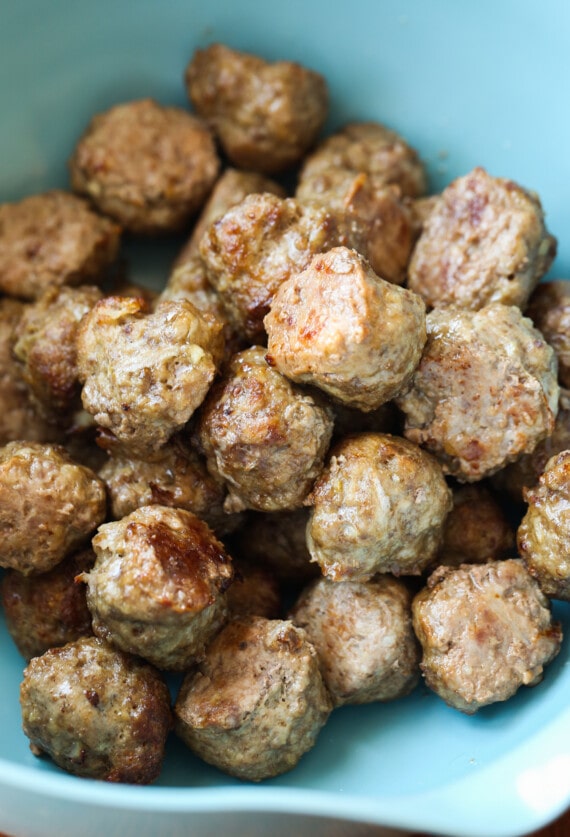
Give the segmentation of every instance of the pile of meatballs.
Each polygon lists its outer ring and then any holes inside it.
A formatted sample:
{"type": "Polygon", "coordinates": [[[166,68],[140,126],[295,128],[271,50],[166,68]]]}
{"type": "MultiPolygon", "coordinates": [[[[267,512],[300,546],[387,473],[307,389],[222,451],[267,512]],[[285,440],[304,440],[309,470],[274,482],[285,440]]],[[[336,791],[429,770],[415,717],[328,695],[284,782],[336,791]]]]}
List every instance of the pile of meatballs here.
{"type": "Polygon", "coordinates": [[[69,159],[70,186],[0,206],[0,550],[2,605],[9,630],[27,664],[21,686],[22,725],[34,751],[74,774],[117,782],[149,783],[159,775],[171,730],[201,759],[240,779],[257,781],[288,771],[312,747],[331,712],[342,705],[394,700],[411,692],[421,679],[450,706],[469,714],[538,682],[560,648],[563,632],[552,616],[551,599],[570,600],[570,328],[570,290],[564,281],[542,282],[557,250],[536,193],[478,167],[430,196],[422,160],[400,135],[376,122],[349,123],[323,139],[328,101],[327,83],[319,74],[290,61],[271,62],[216,43],[193,54],[184,77],[192,109],[163,106],[150,98],[122,103],[92,117],[69,159]],[[132,283],[121,254],[124,237],[180,234],[181,249],[159,292],[132,283]]]}

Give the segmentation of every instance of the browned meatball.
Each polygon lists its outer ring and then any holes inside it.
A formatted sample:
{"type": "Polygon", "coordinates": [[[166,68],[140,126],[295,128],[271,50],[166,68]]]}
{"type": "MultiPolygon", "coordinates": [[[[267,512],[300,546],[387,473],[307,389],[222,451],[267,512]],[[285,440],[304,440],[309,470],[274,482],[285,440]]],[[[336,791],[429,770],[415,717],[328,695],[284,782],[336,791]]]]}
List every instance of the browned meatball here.
{"type": "Polygon", "coordinates": [[[87,585],[87,603],[93,617],[93,633],[125,651],[138,654],[161,669],[186,670],[201,656],[205,645],[224,623],[226,616],[225,592],[233,577],[231,560],[207,524],[188,511],[153,505],[138,509],[120,521],[103,524],[92,542],[97,558],[93,569],[82,576],[87,585]]]}
{"type": "Polygon", "coordinates": [[[409,268],[408,287],[420,294],[429,306],[454,304],[474,311],[494,302],[524,307],[533,289],[549,267],[556,252],[556,240],[546,231],[542,208],[538,197],[509,180],[491,177],[483,168],[477,168],[465,176],[457,179],[444,190],[426,221],[413,253],[409,268]]]}
{"type": "Polygon", "coordinates": [[[0,403],[2,407],[0,414],[0,445],[21,439],[42,442],[61,440],[59,430],[48,424],[38,413],[31,399],[28,388],[22,377],[21,365],[14,358],[12,352],[15,336],[15,329],[25,309],[25,304],[10,298],[2,298],[0,302],[0,403]]]}
{"type": "Polygon", "coordinates": [[[97,278],[115,258],[119,249],[120,228],[113,222],[94,213],[82,199],[66,192],[56,190],[32,196],[17,203],[0,205],[0,290],[13,296],[34,300],[51,286],[76,285],[97,278]]]}
{"type": "Polygon", "coordinates": [[[118,455],[110,457],[98,472],[107,488],[112,519],[119,520],[140,507],[157,504],[191,511],[206,522],[221,535],[231,530],[236,516],[223,513],[223,504],[227,491],[209,474],[202,458],[178,435],[169,442],[149,461],[137,458],[118,455]]]}
{"type": "Polygon", "coordinates": [[[14,441],[0,449],[0,567],[16,569],[24,574],[47,572],[81,545],[104,519],[106,512],[106,496],[103,482],[89,469],[75,463],[63,448],[57,445],[14,441]]]}
{"type": "Polygon", "coordinates": [[[514,549],[515,543],[514,531],[501,507],[489,489],[479,483],[457,487],[453,492],[453,506],[444,524],[443,540],[435,563],[456,566],[463,563],[482,563],[504,557],[514,549]]]}
{"type": "Polygon", "coordinates": [[[73,411],[80,407],[80,386],[77,367],[77,334],[79,322],[101,297],[101,290],[92,286],[83,286],[78,288],[62,287],[49,288],[35,303],[27,307],[15,331],[16,341],[13,352],[23,366],[23,377],[33,395],[38,410],[47,420],[67,424],[71,421],[73,411]]]}
{"type": "Polygon", "coordinates": [[[268,192],[282,198],[286,198],[286,193],[282,186],[271,179],[256,172],[227,168],[217,181],[193,229],[191,236],[178,256],[176,264],[181,265],[198,253],[200,241],[204,234],[214,222],[220,218],[231,208],[239,204],[250,194],[268,192]]]}
{"type": "Polygon", "coordinates": [[[152,99],[142,99],[121,104],[95,116],[80,139],[70,160],[71,181],[74,191],[87,195],[100,210],[121,222],[124,227],[136,233],[158,233],[182,228],[204,202],[218,175],[220,163],[210,131],[201,121],[180,108],[162,106],[152,99]]]}
{"type": "Polygon", "coordinates": [[[333,173],[340,171],[357,175],[362,173],[367,174],[375,187],[394,185],[398,186],[402,195],[412,197],[423,195],[426,189],[426,174],[416,151],[407,144],[400,135],[380,124],[369,122],[347,124],[341,130],[324,140],[305,160],[300,177],[300,184],[307,189],[318,190],[320,182],[326,182],[326,178],[333,173]]]}
{"type": "Polygon", "coordinates": [[[247,508],[268,511],[286,510],[300,506],[321,470],[332,432],[333,420],[329,409],[312,395],[293,384],[265,361],[264,350],[260,347],[253,347],[235,355],[229,363],[224,375],[212,388],[200,412],[197,434],[211,473],[225,480],[229,493],[224,505],[225,511],[240,511],[247,508]]]}
{"type": "Polygon", "coordinates": [[[276,578],[286,583],[304,583],[320,574],[318,565],[312,562],[306,543],[306,530],[309,517],[309,509],[302,508],[291,511],[252,514],[248,519],[247,524],[231,539],[235,549],[240,557],[268,567],[276,578]]]}
{"type": "Polygon", "coordinates": [[[257,781],[280,774],[294,767],[304,753],[311,749],[331,710],[330,698],[321,677],[315,649],[307,640],[304,632],[290,622],[251,617],[233,620],[213,641],[197,671],[186,676],[175,704],[175,730],[189,748],[205,761],[238,778],[257,781]]]}
{"type": "Polygon", "coordinates": [[[30,740],[34,755],[48,754],[59,767],[75,775],[115,782],[146,784],[157,778],[161,770],[166,739],[172,723],[168,688],[157,671],[137,658],[112,648],[98,638],[91,637],[80,639],[61,648],[51,650],[31,661],[25,671],[20,693],[24,732],[30,740]]]}
{"type": "Polygon", "coordinates": [[[325,80],[321,75],[298,64],[290,61],[267,62],[258,56],[234,50],[220,44],[214,44],[204,49],[196,51],[186,70],[185,79],[189,97],[196,111],[210,123],[229,159],[238,166],[268,173],[280,171],[298,162],[316,140],[327,115],[328,105],[328,93],[325,80]]]}
{"type": "Polygon", "coordinates": [[[75,581],[76,576],[90,568],[96,557],[91,549],[85,549],[63,560],[53,569],[40,575],[26,576],[15,570],[7,570],[2,580],[1,597],[7,627],[19,651],[26,660],[41,655],[51,648],[62,646],[83,636],[92,635],[91,616],[87,606],[84,585],[75,581]]]}
{"type": "Polygon", "coordinates": [[[277,291],[264,322],[268,337],[268,360],[294,382],[315,385],[342,402],[365,411],[374,410],[395,396],[407,384],[419,361],[426,338],[424,302],[416,294],[380,279],[356,251],[340,246],[313,258],[307,269],[284,282],[277,291]]]}
{"type": "Polygon", "coordinates": [[[517,538],[520,554],[532,576],[537,580],[544,593],[552,598],[570,601],[570,450],[565,450],[549,458],[537,486],[523,491],[524,498],[529,506],[517,532],[517,538]]]}
{"type": "Polygon", "coordinates": [[[249,195],[238,205],[230,209],[210,227],[201,240],[200,252],[205,264],[208,280],[218,292],[227,315],[235,329],[250,341],[262,343],[265,337],[263,319],[280,284],[294,274],[305,269],[315,254],[324,252],[341,243],[343,237],[336,218],[323,207],[303,206],[293,199],[282,199],[268,193],[249,195]]]}
{"type": "Polygon", "coordinates": [[[556,379],[556,363],[553,351],[528,319],[524,318],[517,307],[495,303],[475,312],[452,307],[435,309],[427,317],[428,339],[419,365],[406,392],[395,400],[406,415],[405,435],[437,456],[445,472],[454,475],[461,481],[475,481],[492,474],[521,455],[532,451],[539,441],[552,432],[558,408],[559,391],[556,379]]]}
{"type": "Polygon", "coordinates": [[[227,593],[228,609],[230,616],[259,616],[269,619],[275,619],[280,617],[282,610],[281,593],[277,579],[268,568],[249,562],[240,561],[235,563],[236,573],[235,578],[227,593]]]}
{"type": "Polygon", "coordinates": [[[315,582],[301,594],[293,609],[291,617],[294,623],[304,629],[310,642],[314,645],[319,656],[322,674],[335,706],[393,700],[409,693],[419,681],[420,649],[412,628],[411,611],[412,594],[402,582],[385,574],[367,582],[333,582],[324,578],[315,582]]]}
{"type": "Polygon", "coordinates": [[[570,388],[570,281],[564,280],[555,280],[539,284],[532,295],[525,313],[529,317],[533,320],[534,324],[553,348],[557,356],[559,380],[562,386],[570,388]]]}
{"type": "Polygon", "coordinates": [[[378,572],[390,572],[396,574],[419,574],[432,560],[441,542],[443,523],[451,507],[451,492],[444,479],[441,468],[435,459],[407,440],[381,433],[367,433],[349,437],[334,446],[327,466],[317,481],[307,503],[313,506],[307,529],[307,544],[313,560],[318,562],[324,575],[334,581],[348,580],[365,581],[378,572]]]}
{"type": "Polygon", "coordinates": [[[485,705],[508,699],[523,685],[534,685],[542,679],[544,666],[554,658],[560,649],[562,634],[560,626],[552,621],[549,602],[519,560],[509,559],[480,565],[466,565],[455,568],[441,567],[430,576],[426,587],[415,598],[412,605],[414,629],[423,649],[421,666],[427,685],[450,705],[468,714],[472,714],[485,705]]]}
{"type": "Polygon", "coordinates": [[[222,352],[221,324],[183,300],[160,302],[151,314],[141,298],[107,297],[99,302],[81,322],[77,344],[79,376],[83,383],[82,398],[84,408],[93,415],[97,423],[110,431],[136,454],[143,456],[158,449],[185,424],[204,398],[214,377],[222,352]]]}

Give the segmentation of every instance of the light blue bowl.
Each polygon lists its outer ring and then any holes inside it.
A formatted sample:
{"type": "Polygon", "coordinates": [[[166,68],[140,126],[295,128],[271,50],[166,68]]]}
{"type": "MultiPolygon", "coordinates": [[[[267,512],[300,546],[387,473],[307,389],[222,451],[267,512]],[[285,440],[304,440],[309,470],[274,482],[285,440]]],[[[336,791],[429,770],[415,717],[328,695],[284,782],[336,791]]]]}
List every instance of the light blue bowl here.
{"type": "MultiPolygon", "coordinates": [[[[570,116],[565,100],[570,74],[570,4],[545,0],[480,0],[476,4],[443,0],[352,0],[348,2],[229,0],[139,0],[135,3],[118,0],[4,0],[0,7],[0,201],[67,184],[66,160],[92,113],[133,97],[153,96],[164,103],[186,104],[181,74],[194,48],[215,40],[268,57],[297,59],[326,75],[332,94],[331,128],[347,120],[378,119],[398,130],[422,152],[434,191],[479,164],[495,175],[511,177],[540,194],[550,230],[559,238],[559,255],[550,275],[570,277],[570,201],[570,116]]],[[[28,837],[123,835],[337,835],[334,819],[440,833],[457,837],[504,837],[526,833],[557,815],[570,801],[570,649],[568,640],[541,685],[469,718],[450,709],[421,687],[403,702],[337,710],[314,748],[291,773],[256,786],[234,781],[204,765],[173,740],[160,782],[149,788],[111,786],[70,777],[32,756],[20,728],[18,689],[23,665],[2,623],[0,627],[0,830],[28,837]]],[[[164,281],[171,242],[134,249],[136,279],[164,281]]],[[[570,635],[570,607],[557,603],[556,614],[570,635]]],[[[354,823],[345,833],[361,834],[354,823]]]]}

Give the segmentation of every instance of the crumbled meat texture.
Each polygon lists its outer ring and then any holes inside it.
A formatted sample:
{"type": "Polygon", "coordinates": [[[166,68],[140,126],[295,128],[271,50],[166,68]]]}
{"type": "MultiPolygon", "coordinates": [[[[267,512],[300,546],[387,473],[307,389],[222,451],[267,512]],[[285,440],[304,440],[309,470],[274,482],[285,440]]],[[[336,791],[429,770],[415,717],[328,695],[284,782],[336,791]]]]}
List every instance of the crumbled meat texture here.
{"type": "Polygon", "coordinates": [[[46,572],[83,544],[106,517],[106,496],[103,482],[89,469],[74,462],[63,447],[56,445],[14,441],[0,449],[0,567],[15,569],[25,574],[46,572]]]}
{"type": "Polygon", "coordinates": [[[264,511],[286,510],[301,506],[321,470],[332,434],[333,420],[330,409],[318,400],[318,395],[312,395],[293,384],[265,361],[264,348],[254,347],[234,355],[223,376],[212,388],[200,412],[197,435],[211,473],[226,482],[229,493],[224,505],[225,511],[240,511],[247,508],[264,511]]]}
{"type": "Polygon", "coordinates": [[[33,659],[25,670],[20,692],[24,731],[30,740],[32,752],[37,755],[45,753],[60,767],[73,774],[113,782],[148,784],[158,777],[163,763],[165,742],[172,725],[169,692],[158,671],[135,657],[113,649],[97,638],[83,638],[33,659]]]}
{"type": "Polygon", "coordinates": [[[93,415],[98,424],[109,430],[136,454],[143,456],[162,447],[176,431],[183,427],[204,398],[214,377],[223,349],[220,323],[211,319],[185,300],[161,301],[151,314],[141,298],[107,297],[99,302],[81,321],[77,343],[79,375],[83,383],[82,400],[84,408],[93,415]]]}
{"type": "Polygon", "coordinates": [[[436,565],[444,564],[454,566],[464,563],[481,563],[505,557],[514,551],[515,543],[515,535],[507,517],[497,500],[488,488],[478,483],[456,487],[453,491],[453,506],[444,524],[443,541],[435,561],[436,565]]]}
{"type": "Polygon", "coordinates": [[[80,386],[77,367],[77,334],[79,322],[101,297],[101,291],[93,286],[72,287],[51,287],[34,303],[27,307],[15,330],[16,341],[13,352],[22,365],[22,375],[32,394],[38,410],[48,421],[67,424],[72,420],[72,413],[80,407],[80,386]]]}
{"type": "Polygon", "coordinates": [[[293,768],[305,752],[312,748],[331,711],[331,701],[320,674],[316,652],[301,629],[295,627],[291,622],[251,617],[232,621],[209,646],[206,657],[195,672],[187,674],[175,704],[175,730],[192,751],[207,762],[240,779],[256,781],[278,775],[293,768]]]}
{"type": "Polygon", "coordinates": [[[444,521],[451,508],[451,491],[447,486],[438,462],[411,442],[385,434],[367,433],[349,437],[334,446],[327,466],[317,481],[307,501],[312,507],[307,529],[307,545],[313,560],[318,563],[324,575],[334,581],[350,580],[367,581],[377,572],[417,575],[430,564],[441,542],[444,521]]]}
{"type": "Polygon", "coordinates": [[[406,392],[395,400],[406,416],[404,434],[411,440],[431,451],[440,461],[445,472],[464,482],[476,481],[497,471],[523,454],[532,452],[538,443],[552,432],[558,408],[559,387],[557,383],[555,355],[540,334],[516,307],[495,303],[475,312],[452,307],[435,309],[427,317],[428,339],[419,365],[406,392]]]}
{"type": "Polygon", "coordinates": [[[288,61],[267,62],[257,56],[233,50],[221,44],[214,44],[204,49],[196,51],[186,69],[185,78],[188,95],[196,112],[210,124],[230,161],[240,167],[266,173],[278,172],[296,164],[316,140],[327,116],[328,106],[328,94],[326,82],[321,75],[296,63],[288,61]]]}
{"type": "Polygon", "coordinates": [[[443,192],[424,223],[423,230],[414,250],[409,268],[408,287],[420,294],[429,306],[454,304],[474,311],[494,302],[524,307],[531,293],[552,262],[556,252],[556,240],[546,231],[542,208],[537,196],[526,191],[510,180],[491,177],[483,168],[477,168],[468,174],[455,180],[443,192]]]}
{"type": "Polygon", "coordinates": [[[562,634],[560,626],[552,621],[549,601],[518,559],[509,559],[481,565],[466,565],[455,568],[441,567],[430,576],[426,586],[415,598],[412,604],[414,629],[423,649],[421,666],[427,685],[450,705],[468,714],[472,714],[485,705],[510,698],[521,685],[534,685],[542,679],[544,666],[554,658],[560,649],[562,634]]]}
{"type": "Polygon", "coordinates": [[[380,279],[372,270],[366,260],[354,250],[338,247],[313,258],[307,269],[282,283],[276,293],[264,322],[268,337],[268,360],[294,382],[315,385],[341,402],[365,411],[374,410],[391,399],[407,384],[419,361],[426,338],[424,302],[416,294],[380,279]]]}
{"type": "Polygon", "coordinates": [[[75,581],[76,576],[90,568],[95,560],[94,552],[89,547],[66,558],[50,571],[35,576],[26,576],[15,570],[7,570],[3,577],[1,587],[1,600],[7,627],[20,653],[28,661],[33,657],[40,656],[51,648],[60,647],[81,637],[91,635],[91,615],[87,607],[84,585],[75,581]]]}
{"type": "Polygon", "coordinates": [[[356,175],[363,173],[368,176],[375,187],[397,185],[402,195],[413,198],[423,195],[426,189],[426,175],[422,164],[416,151],[407,144],[403,138],[393,131],[380,124],[371,122],[346,124],[341,130],[325,139],[304,161],[299,180],[304,189],[318,190],[320,182],[326,182],[326,177],[339,171],[356,175]]]}
{"type": "Polygon", "coordinates": [[[269,619],[275,619],[280,617],[282,612],[281,591],[276,577],[269,568],[249,562],[241,561],[235,562],[236,576],[227,593],[228,610],[231,617],[238,616],[242,617],[259,616],[269,619]]]}
{"type": "Polygon", "coordinates": [[[566,388],[570,387],[570,283],[566,280],[554,280],[539,284],[532,295],[525,313],[533,322],[535,326],[544,336],[547,342],[554,348],[558,361],[558,371],[560,385],[566,388]]]}
{"type": "Polygon", "coordinates": [[[139,508],[121,520],[102,525],[92,542],[97,559],[91,571],[81,576],[87,585],[87,603],[93,617],[93,633],[125,651],[138,654],[161,669],[182,671],[187,669],[203,654],[204,646],[223,625],[226,617],[225,591],[232,581],[233,569],[231,561],[224,548],[206,524],[190,512],[156,505],[139,508]]]}
{"type": "Polygon", "coordinates": [[[231,208],[239,204],[250,194],[269,192],[281,198],[286,198],[286,192],[281,185],[269,178],[256,172],[239,170],[234,168],[227,168],[218,179],[193,228],[191,236],[177,257],[176,265],[181,265],[198,254],[200,241],[204,234],[214,222],[220,218],[231,208]]]}
{"type": "Polygon", "coordinates": [[[324,578],[317,581],[303,592],[294,607],[291,616],[293,622],[304,629],[309,640],[316,648],[324,680],[335,706],[393,700],[409,693],[419,681],[420,648],[412,628],[411,611],[412,594],[401,580],[384,575],[367,582],[334,582],[324,578]]]}
{"type": "Polygon", "coordinates": [[[550,458],[536,486],[523,491],[524,499],[529,505],[517,532],[517,539],[520,554],[532,576],[537,580],[544,593],[551,598],[570,601],[570,541],[568,535],[570,523],[570,450],[564,450],[550,458]]]}
{"type": "Polygon", "coordinates": [[[127,229],[136,233],[150,234],[181,229],[200,208],[207,197],[219,173],[220,163],[212,135],[204,123],[181,108],[163,106],[148,98],[120,104],[94,117],[78,142],[69,163],[72,187],[77,192],[88,196],[100,211],[116,219],[127,229]]]}
{"type": "Polygon", "coordinates": [[[343,236],[335,216],[322,207],[303,206],[292,198],[282,199],[269,193],[248,195],[240,204],[231,208],[211,226],[201,239],[200,252],[205,264],[208,281],[218,292],[227,315],[236,331],[252,342],[264,343],[265,335],[263,321],[276,291],[283,281],[306,268],[314,255],[324,252],[341,243],[343,236]]]}
{"type": "Polygon", "coordinates": [[[111,517],[117,521],[141,506],[157,504],[190,511],[210,525],[219,535],[231,530],[236,516],[224,513],[222,506],[227,492],[208,472],[203,459],[178,434],[161,449],[151,461],[122,455],[110,456],[98,473],[105,484],[108,492],[111,517]]]}
{"type": "Polygon", "coordinates": [[[113,222],[94,213],[83,199],[62,191],[55,190],[26,198],[17,203],[0,205],[0,291],[24,299],[36,299],[52,286],[76,285],[97,279],[116,258],[120,241],[120,228],[113,222]]]}

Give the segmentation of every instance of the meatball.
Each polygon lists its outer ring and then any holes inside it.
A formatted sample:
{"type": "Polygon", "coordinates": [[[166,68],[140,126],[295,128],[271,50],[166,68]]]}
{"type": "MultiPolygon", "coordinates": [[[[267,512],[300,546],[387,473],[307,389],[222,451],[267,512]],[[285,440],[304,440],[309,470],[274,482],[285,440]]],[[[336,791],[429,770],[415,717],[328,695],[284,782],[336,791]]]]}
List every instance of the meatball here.
{"type": "Polygon", "coordinates": [[[0,449],[0,567],[15,569],[24,574],[45,572],[56,566],[65,556],[78,549],[105,518],[106,510],[106,496],[103,482],[89,469],[74,462],[63,447],[57,445],[14,441],[0,449]]]}
{"type": "Polygon", "coordinates": [[[327,116],[328,106],[328,93],[325,79],[315,72],[291,61],[266,62],[260,57],[231,49],[221,44],[213,44],[206,48],[195,52],[186,70],[185,80],[189,97],[197,113],[211,125],[229,159],[237,166],[267,173],[279,172],[297,163],[316,140],[327,116]]]}
{"type": "Polygon", "coordinates": [[[51,648],[62,646],[83,636],[91,635],[91,615],[87,607],[84,585],[75,581],[76,576],[90,568],[95,560],[94,552],[88,548],[66,558],[50,571],[37,576],[26,576],[15,570],[7,570],[2,580],[1,599],[7,627],[19,651],[27,661],[44,653],[51,648]]]}
{"type": "Polygon", "coordinates": [[[229,494],[223,506],[228,512],[250,509],[266,511],[286,510],[301,506],[322,466],[332,433],[333,419],[329,409],[314,396],[297,387],[266,363],[262,347],[253,347],[233,356],[223,376],[212,388],[200,412],[197,435],[211,473],[226,482],[229,494]]]}
{"type": "Polygon", "coordinates": [[[282,198],[287,196],[282,186],[269,178],[256,172],[227,168],[217,181],[193,229],[191,236],[177,258],[177,265],[183,264],[194,256],[199,253],[199,246],[201,238],[213,223],[220,218],[231,208],[239,204],[250,194],[268,192],[282,198]]]}
{"type": "Polygon", "coordinates": [[[148,98],[117,105],[93,118],[78,142],[69,163],[73,190],[88,196],[102,212],[116,219],[129,231],[150,234],[181,229],[205,201],[219,173],[220,162],[211,133],[201,121],[180,108],[163,106],[148,98]]]}
{"type": "Polygon", "coordinates": [[[161,770],[166,740],[172,721],[168,688],[157,671],[137,658],[112,648],[98,638],[88,637],[51,650],[31,661],[25,671],[20,693],[24,732],[30,740],[34,755],[48,754],[59,767],[76,775],[114,782],[146,784],[157,778],[161,770]]]}
{"type": "Polygon", "coordinates": [[[402,195],[414,198],[423,195],[426,189],[426,174],[416,151],[407,144],[403,138],[393,131],[380,124],[371,122],[346,124],[341,130],[325,139],[306,159],[300,174],[300,188],[313,192],[322,188],[319,184],[327,182],[327,177],[339,171],[356,175],[363,173],[368,175],[374,186],[379,187],[397,185],[402,195]]]}
{"type": "Polygon", "coordinates": [[[517,538],[520,554],[532,576],[537,580],[544,593],[552,598],[570,601],[570,450],[564,450],[549,459],[536,487],[523,490],[524,499],[528,504],[528,508],[517,532],[517,538]]]}
{"type": "Polygon", "coordinates": [[[33,396],[39,412],[47,419],[59,423],[67,423],[71,420],[73,411],[80,407],[80,386],[77,367],[77,335],[79,322],[103,295],[98,288],[91,286],[73,287],[51,287],[34,303],[27,307],[15,331],[16,341],[13,352],[23,366],[22,375],[33,396]]]}
{"type": "Polygon", "coordinates": [[[323,207],[303,206],[293,199],[282,199],[268,193],[249,195],[238,205],[230,209],[210,227],[201,240],[200,252],[205,264],[208,281],[219,293],[225,311],[235,330],[250,341],[262,343],[265,337],[263,322],[275,293],[283,281],[306,268],[314,255],[328,250],[342,242],[342,235],[336,218],[323,207]]]}
{"type": "Polygon", "coordinates": [[[0,205],[0,291],[24,299],[36,299],[50,287],[80,284],[98,278],[117,256],[120,240],[120,228],[111,220],[101,217],[92,211],[83,199],[58,189],[26,198],[17,203],[0,205]]]}
{"type": "Polygon", "coordinates": [[[409,693],[419,681],[420,650],[412,628],[411,611],[412,594],[401,580],[384,575],[366,582],[334,582],[324,578],[318,580],[303,592],[293,608],[291,618],[296,625],[304,629],[310,642],[315,646],[319,657],[322,674],[335,706],[393,700],[409,693]]]}
{"type": "Polygon", "coordinates": [[[447,486],[440,466],[435,459],[407,440],[381,433],[365,433],[345,438],[333,447],[328,465],[318,479],[306,503],[313,506],[307,528],[307,545],[313,561],[318,563],[324,575],[334,581],[368,581],[376,572],[417,575],[430,564],[441,543],[443,524],[452,504],[450,490],[447,486]]]}
{"type": "Polygon", "coordinates": [[[206,524],[190,512],[152,504],[136,510],[122,520],[102,525],[92,542],[97,558],[91,572],[81,575],[87,586],[87,603],[93,617],[93,632],[126,652],[135,653],[164,670],[186,670],[203,654],[204,646],[221,627],[226,619],[226,602],[224,594],[233,577],[232,563],[224,548],[206,524]]]}
{"type": "Polygon", "coordinates": [[[412,605],[414,629],[423,649],[421,666],[427,685],[450,705],[468,714],[472,714],[485,705],[508,699],[523,685],[534,685],[541,680],[544,666],[554,658],[560,649],[562,634],[560,625],[552,621],[549,601],[518,559],[509,559],[480,565],[464,565],[456,568],[441,567],[430,576],[426,587],[415,597],[412,605]]]}
{"type": "Polygon", "coordinates": [[[407,383],[419,362],[426,339],[424,302],[416,294],[388,283],[376,276],[365,259],[353,250],[340,246],[313,258],[307,269],[284,282],[277,291],[264,322],[268,337],[268,360],[294,382],[315,385],[342,402],[365,411],[374,410],[395,396],[407,383]]]}
{"type": "Polygon", "coordinates": [[[83,383],[82,404],[100,426],[108,429],[135,454],[145,456],[163,446],[173,434],[185,424],[204,398],[214,377],[223,349],[220,323],[201,313],[190,303],[184,300],[160,302],[151,314],[141,298],[109,297],[100,301],[81,322],[77,343],[77,354],[80,379],[83,383]]]}
{"type": "Polygon", "coordinates": [[[509,180],[491,177],[483,168],[477,168],[468,174],[455,180],[443,192],[425,222],[422,233],[415,247],[409,267],[408,287],[421,295],[429,306],[454,304],[475,311],[493,302],[524,307],[531,293],[552,262],[556,252],[556,241],[545,228],[543,211],[538,197],[509,180]]]}
{"type": "Polygon", "coordinates": [[[281,592],[276,578],[268,568],[249,562],[240,561],[235,563],[236,575],[234,581],[228,591],[227,596],[228,610],[231,617],[238,616],[244,617],[253,616],[259,616],[269,619],[278,619],[282,612],[281,599],[281,592]]]}
{"type": "Polygon", "coordinates": [[[140,507],[157,504],[191,511],[206,522],[217,532],[224,534],[231,529],[235,516],[223,513],[223,504],[227,491],[209,474],[203,460],[178,434],[161,449],[151,461],[122,455],[110,456],[98,473],[107,488],[112,519],[119,520],[140,507]]]}
{"type": "Polygon", "coordinates": [[[205,761],[238,778],[255,781],[278,775],[294,767],[304,753],[312,748],[331,711],[331,701],[320,674],[316,652],[301,629],[286,621],[250,617],[233,620],[212,642],[197,670],[186,676],[175,704],[175,730],[190,749],[205,761]]]}
{"type": "Polygon", "coordinates": [[[427,317],[428,339],[419,365],[406,392],[395,400],[405,414],[405,436],[433,453],[440,461],[445,473],[452,474],[463,482],[472,482],[490,475],[525,453],[531,452],[540,441],[552,432],[558,408],[559,389],[557,384],[555,355],[540,334],[516,307],[495,303],[475,312],[452,307],[435,309],[427,317]]]}
{"type": "Polygon", "coordinates": [[[565,279],[540,283],[532,295],[525,313],[533,321],[535,325],[555,351],[558,361],[559,383],[566,388],[570,387],[570,282],[565,279]]]}
{"type": "Polygon", "coordinates": [[[443,541],[436,560],[437,564],[456,566],[463,563],[482,563],[504,557],[514,549],[515,543],[514,531],[501,507],[489,489],[479,483],[458,486],[453,492],[453,506],[444,524],[443,541]]]}

